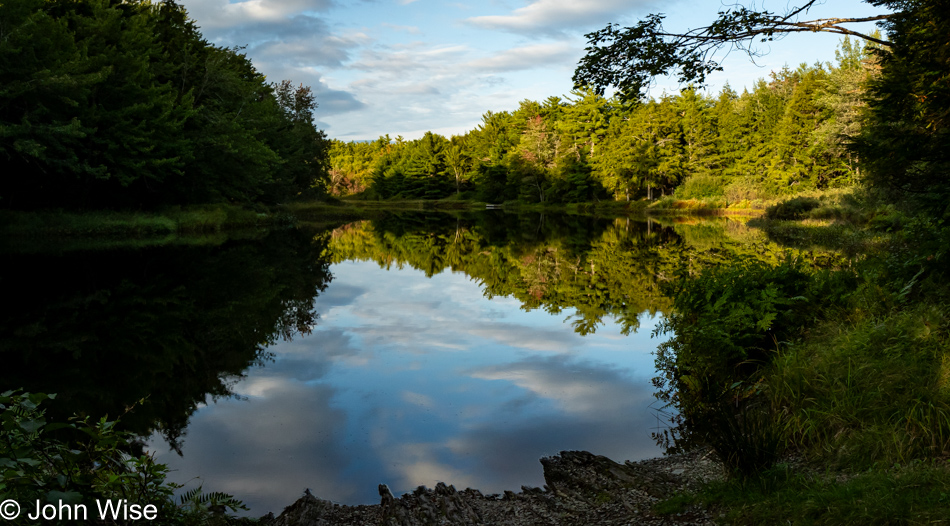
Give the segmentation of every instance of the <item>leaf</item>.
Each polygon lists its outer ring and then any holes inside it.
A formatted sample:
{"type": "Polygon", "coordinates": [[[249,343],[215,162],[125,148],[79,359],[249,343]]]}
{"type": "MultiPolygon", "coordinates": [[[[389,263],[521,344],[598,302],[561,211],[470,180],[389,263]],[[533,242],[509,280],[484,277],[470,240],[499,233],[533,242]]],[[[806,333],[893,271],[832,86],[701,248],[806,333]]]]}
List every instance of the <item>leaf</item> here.
{"type": "Polygon", "coordinates": [[[202,492],[201,486],[200,486],[182,494],[179,498],[181,504],[189,503],[195,501],[196,497],[200,496],[202,492]]]}
{"type": "Polygon", "coordinates": [[[52,397],[44,393],[31,393],[27,395],[30,401],[38,406],[41,402],[52,397]]]}
{"type": "Polygon", "coordinates": [[[46,421],[35,419],[26,420],[19,423],[19,426],[23,429],[28,433],[32,433],[36,432],[44,426],[46,425],[46,421]]]}

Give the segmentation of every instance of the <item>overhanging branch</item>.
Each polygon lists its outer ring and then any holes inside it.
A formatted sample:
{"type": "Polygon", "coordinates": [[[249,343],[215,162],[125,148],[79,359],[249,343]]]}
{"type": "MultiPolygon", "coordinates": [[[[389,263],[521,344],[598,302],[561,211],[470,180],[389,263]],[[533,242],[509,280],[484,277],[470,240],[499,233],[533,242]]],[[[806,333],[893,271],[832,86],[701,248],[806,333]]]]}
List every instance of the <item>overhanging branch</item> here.
{"type": "Polygon", "coordinates": [[[888,48],[891,43],[878,37],[850,29],[845,25],[881,21],[893,16],[888,14],[867,17],[825,18],[803,21],[797,19],[816,4],[818,0],[810,0],[782,15],[766,11],[754,11],[738,4],[728,11],[720,12],[718,17],[711,25],[679,33],[666,32],[662,25],[664,14],[651,14],[633,26],[624,28],[611,24],[599,31],[587,34],[589,46],[574,75],[575,86],[590,86],[601,94],[607,86],[618,88],[624,98],[635,98],[656,76],[677,73],[679,82],[703,84],[708,73],[722,69],[713,57],[724,47],[741,50],[753,57],[762,55],[754,47],[755,40],[769,41],[791,33],[812,32],[824,32],[853,36],[888,48]]]}

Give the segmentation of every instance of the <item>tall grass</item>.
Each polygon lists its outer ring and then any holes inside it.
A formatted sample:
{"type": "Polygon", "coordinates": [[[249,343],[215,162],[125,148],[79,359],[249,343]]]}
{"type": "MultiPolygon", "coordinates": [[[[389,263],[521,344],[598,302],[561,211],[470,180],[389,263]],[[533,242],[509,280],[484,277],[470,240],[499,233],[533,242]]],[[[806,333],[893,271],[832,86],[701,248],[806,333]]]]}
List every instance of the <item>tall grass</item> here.
{"type": "Polygon", "coordinates": [[[882,314],[870,314],[864,309],[856,309],[822,325],[811,338],[785,352],[773,362],[773,369],[767,376],[774,406],[780,409],[791,441],[812,457],[834,465],[866,468],[881,463],[907,462],[914,459],[940,456],[950,452],[950,387],[947,383],[950,372],[950,339],[947,329],[947,311],[939,306],[924,304],[882,314]]]}
{"type": "Polygon", "coordinates": [[[710,406],[706,412],[706,442],[711,446],[732,476],[743,479],[754,478],[774,464],[784,452],[786,446],[781,427],[777,422],[769,407],[753,402],[746,401],[735,404],[730,400],[723,400],[710,406]]]}

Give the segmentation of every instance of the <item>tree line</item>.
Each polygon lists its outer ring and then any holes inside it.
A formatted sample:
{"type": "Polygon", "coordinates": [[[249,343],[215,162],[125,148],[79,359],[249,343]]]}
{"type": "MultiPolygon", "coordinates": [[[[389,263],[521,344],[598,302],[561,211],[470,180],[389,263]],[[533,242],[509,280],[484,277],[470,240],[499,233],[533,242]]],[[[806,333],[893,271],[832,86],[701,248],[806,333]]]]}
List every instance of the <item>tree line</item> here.
{"type": "Polygon", "coordinates": [[[183,7],[173,1],[123,0],[15,0],[0,3],[0,146],[6,174],[0,183],[0,207],[23,209],[51,206],[73,208],[127,208],[228,201],[242,204],[279,202],[300,195],[321,195],[327,178],[327,139],[313,124],[312,110],[317,106],[310,88],[287,81],[270,84],[239,48],[222,48],[206,41],[183,7]]]}
{"type": "MultiPolygon", "coordinates": [[[[948,117],[950,110],[950,55],[946,30],[950,5],[946,0],[865,0],[883,12],[874,16],[807,19],[809,10],[820,2],[812,0],[786,5],[784,12],[773,12],[740,1],[719,12],[717,19],[707,26],[676,34],[663,28],[663,14],[651,14],[628,28],[613,24],[587,35],[588,47],[573,76],[576,85],[589,86],[598,94],[609,88],[617,90],[622,100],[636,99],[658,74],[676,74],[680,82],[704,84],[707,73],[722,70],[716,55],[722,49],[738,50],[754,57],[762,50],[756,47],[759,42],[770,42],[792,32],[827,32],[854,36],[868,43],[878,72],[853,91],[838,91],[842,102],[852,99],[867,106],[859,114],[859,130],[837,134],[865,169],[864,187],[880,197],[903,208],[941,217],[947,214],[950,191],[948,144],[948,117]],[[876,21],[883,34],[864,34],[848,27],[854,23],[876,21]]],[[[791,148],[782,157],[797,167],[805,157],[796,158],[791,148]]]]}
{"type": "Polygon", "coordinates": [[[474,130],[449,138],[428,131],[422,138],[410,141],[385,135],[373,142],[332,142],[330,153],[332,189],[339,194],[366,192],[369,198],[444,198],[456,195],[490,202],[519,201],[533,203],[581,202],[608,199],[628,200],[674,193],[683,197],[719,197],[730,202],[789,194],[802,190],[850,185],[861,176],[854,154],[846,146],[860,130],[865,83],[876,73],[876,64],[865,47],[845,37],[838,50],[836,63],[782,69],[739,94],[727,85],[715,96],[690,88],[674,94],[628,102],[619,96],[605,97],[590,89],[578,89],[563,98],[553,96],[541,102],[524,100],[515,111],[487,112],[474,130]]]}

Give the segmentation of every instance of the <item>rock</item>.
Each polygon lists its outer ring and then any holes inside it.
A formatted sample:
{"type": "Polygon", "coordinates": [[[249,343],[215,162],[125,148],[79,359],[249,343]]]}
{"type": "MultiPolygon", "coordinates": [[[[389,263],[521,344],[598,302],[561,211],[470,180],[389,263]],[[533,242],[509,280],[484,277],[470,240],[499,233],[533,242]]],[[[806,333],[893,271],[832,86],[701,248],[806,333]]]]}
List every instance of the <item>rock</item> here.
{"type": "Polygon", "coordinates": [[[673,456],[621,464],[604,457],[581,451],[566,451],[554,456],[541,459],[545,482],[545,488],[522,487],[521,492],[505,491],[503,495],[484,495],[476,489],[457,490],[454,486],[439,482],[433,490],[422,486],[396,499],[386,484],[379,484],[380,504],[372,506],[348,506],[334,505],[307,492],[277,517],[262,517],[260,523],[267,526],[366,525],[408,526],[425,525],[548,525],[571,524],[612,525],[696,525],[716,524],[705,510],[691,509],[675,517],[655,515],[653,508],[657,501],[722,475],[720,464],[700,453],[673,456]]]}

